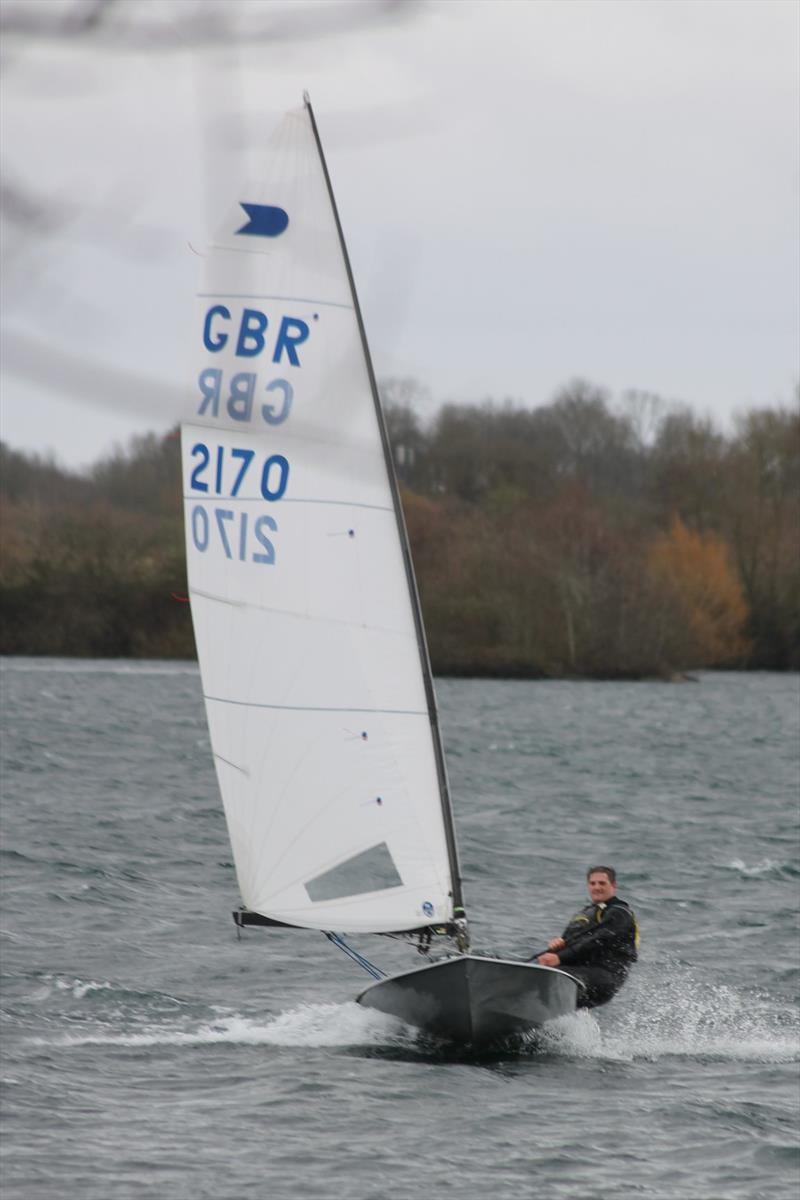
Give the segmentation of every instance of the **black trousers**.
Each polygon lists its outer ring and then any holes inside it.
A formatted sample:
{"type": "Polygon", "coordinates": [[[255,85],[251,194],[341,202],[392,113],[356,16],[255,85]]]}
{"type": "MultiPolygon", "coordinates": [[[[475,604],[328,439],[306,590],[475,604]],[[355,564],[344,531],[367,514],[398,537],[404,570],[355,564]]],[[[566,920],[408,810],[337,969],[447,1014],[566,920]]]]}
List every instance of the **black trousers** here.
{"type": "Polygon", "coordinates": [[[625,981],[626,975],[618,972],[612,972],[602,966],[579,966],[565,965],[562,969],[580,980],[586,987],[579,992],[577,1003],[577,1008],[593,1008],[609,1002],[625,981]]]}

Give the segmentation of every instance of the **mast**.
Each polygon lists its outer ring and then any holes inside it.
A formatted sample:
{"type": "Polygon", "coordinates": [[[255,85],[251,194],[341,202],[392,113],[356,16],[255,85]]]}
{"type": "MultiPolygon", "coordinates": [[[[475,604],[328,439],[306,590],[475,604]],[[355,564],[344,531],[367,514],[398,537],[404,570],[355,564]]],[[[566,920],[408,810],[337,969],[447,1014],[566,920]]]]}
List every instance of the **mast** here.
{"type": "Polygon", "coordinates": [[[429,717],[452,885],[453,909],[459,947],[466,950],[469,944],[463,900],[461,875],[452,808],[441,737],[430,661],[416,581],[392,454],[353,274],[327,165],[309,95],[304,91],[303,100],[307,110],[331,205],[351,294],[380,435],[408,585],[429,717]]]}

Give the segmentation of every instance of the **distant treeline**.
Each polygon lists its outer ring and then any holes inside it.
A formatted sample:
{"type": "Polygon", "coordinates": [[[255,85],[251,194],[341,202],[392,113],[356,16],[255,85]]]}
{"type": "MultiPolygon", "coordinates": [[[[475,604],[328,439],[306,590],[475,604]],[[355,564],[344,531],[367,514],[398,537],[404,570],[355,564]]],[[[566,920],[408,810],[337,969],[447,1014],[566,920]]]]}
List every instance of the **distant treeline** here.
{"type": "MultiPolygon", "coordinates": [[[[705,666],[800,669],[800,409],[764,408],[745,413],[728,436],[709,421],[641,393],[629,393],[614,406],[602,389],[575,381],[546,406],[530,410],[513,404],[445,405],[427,425],[417,416],[420,387],[411,380],[391,380],[382,387],[435,673],[512,676],[665,677],[705,666]]],[[[186,590],[178,439],[172,435],[141,437],[82,476],[2,446],[0,485],[3,507],[0,653],[33,655],[193,657],[194,647],[186,590]]]]}

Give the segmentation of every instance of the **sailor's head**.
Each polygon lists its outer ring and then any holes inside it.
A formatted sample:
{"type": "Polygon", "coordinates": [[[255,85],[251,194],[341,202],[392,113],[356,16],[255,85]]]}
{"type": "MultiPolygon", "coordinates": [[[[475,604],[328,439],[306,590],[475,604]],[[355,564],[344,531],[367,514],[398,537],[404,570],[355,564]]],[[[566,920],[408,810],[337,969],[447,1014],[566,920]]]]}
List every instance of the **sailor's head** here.
{"type": "Polygon", "coordinates": [[[590,898],[594,904],[604,903],[611,899],[616,893],[616,873],[613,867],[606,866],[594,866],[587,871],[587,885],[590,898]]]}

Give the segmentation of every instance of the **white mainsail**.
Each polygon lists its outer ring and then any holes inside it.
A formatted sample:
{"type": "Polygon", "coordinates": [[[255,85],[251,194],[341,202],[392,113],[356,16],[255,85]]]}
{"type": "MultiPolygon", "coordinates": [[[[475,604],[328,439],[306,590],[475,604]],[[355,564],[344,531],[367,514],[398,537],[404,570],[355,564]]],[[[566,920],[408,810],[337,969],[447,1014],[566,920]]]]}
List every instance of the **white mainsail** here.
{"type": "Polygon", "coordinates": [[[266,149],[262,183],[232,195],[230,210],[207,251],[200,314],[196,412],[182,427],[186,541],[191,604],[210,734],[243,903],[248,909],[274,920],[309,928],[386,932],[451,921],[458,884],[448,799],[427,662],[396,503],[358,308],[309,104],[284,118],[266,149]]]}

